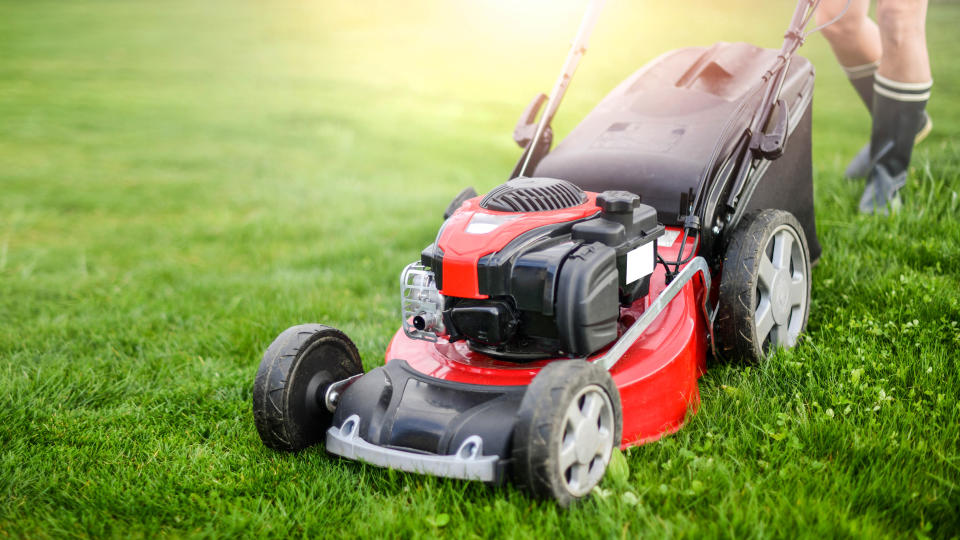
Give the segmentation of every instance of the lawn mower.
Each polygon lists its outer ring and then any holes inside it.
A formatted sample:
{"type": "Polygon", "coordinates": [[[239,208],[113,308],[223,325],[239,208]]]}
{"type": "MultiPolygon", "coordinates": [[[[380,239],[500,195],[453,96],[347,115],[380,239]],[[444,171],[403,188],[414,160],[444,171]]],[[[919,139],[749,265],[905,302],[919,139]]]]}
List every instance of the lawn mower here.
{"type": "Polygon", "coordinates": [[[295,452],[323,441],[328,452],[382,467],[497,484],[509,478],[533,494],[567,504],[585,496],[601,481],[614,448],[628,448],[679,430],[699,405],[698,378],[705,373],[708,355],[749,362],[759,362],[779,348],[793,347],[806,326],[810,304],[811,265],[819,256],[813,209],[811,150],[811,106],[815,72],[809,61],[796,55],[818,0],[799,0],[780,51],[734,42],[673,50],[648,63],[619,85],[553,150],[551,122],[582,55],[602,2],[591,3],[550,97],[539,95],[526,107],[513,135],[524,150],[508,181],[481,197],[469,188],[455,198],[435,239],[400,275],[401,325],[386,350],[385,364],[364,374],[357,348],[341,330],[319,324],[297,325],[281,333],[265,352],[253,387],[254,422],[265,446],[295,452]]]}

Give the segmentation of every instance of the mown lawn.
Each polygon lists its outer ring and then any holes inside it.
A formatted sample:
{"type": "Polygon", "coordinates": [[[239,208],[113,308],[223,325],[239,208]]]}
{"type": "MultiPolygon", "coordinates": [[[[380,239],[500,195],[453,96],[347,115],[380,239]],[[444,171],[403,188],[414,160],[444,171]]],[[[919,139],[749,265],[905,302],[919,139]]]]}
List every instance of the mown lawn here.
{"type": "MultiPolygon", "coordinates": [[[[825,255],[815,271],[809,333],[801,346],[754,368],[713,364],[700,384],[704,406],[682,432],[626,453],[629,471],[609,478],[599,495],[567,511],[514,490],[402,474],[333,459],[320,448],[289,456],[262,447],[250,415],[252,382],[262,351],[278,332],[295,323],[317,321],[340,327],[356,340],[368,369],[383,363],[382,352],[398,323],[397,274],[433,237],[449,197],[468,184],[485,191],[504,180],[519,152],[509,138],[515,118],[531,96],[551,85],[581,11],[581,2],[447,0],[431,2],[116,2],[0,2],[0,537],[122,536],[497,537],[775,536],[956,537],[960,532],[960,222],[960,39],[960,4],[934,2],[929,11],[929,40],[934,68],[933,135],[917,149],[903,213],[887,219],[856,214],[860,186],[838,178],[847,160],[865,140],[869,119],[818,35],[802,49],[818,67],[814,143],[818,224],[825,255]]],[[[725,39],[777,46],[791,9],[788,1],[610,2],[556,124],[561,134],[631,70],[667,49],[725,39]]]]}

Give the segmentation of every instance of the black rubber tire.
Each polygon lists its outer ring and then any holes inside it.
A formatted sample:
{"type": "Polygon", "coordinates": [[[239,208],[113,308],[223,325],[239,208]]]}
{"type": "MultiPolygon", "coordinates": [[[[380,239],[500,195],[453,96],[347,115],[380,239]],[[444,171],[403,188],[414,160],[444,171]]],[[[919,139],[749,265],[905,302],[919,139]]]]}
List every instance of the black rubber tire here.
{"type": "MultiPolygon", "coordinates": [[[[521,402],[512,440],[513,476],[517,485],[537,497],[555,499],[560,506],[565,507],[584,496],[573,494],[566,486],[559,463],[560,447],[564,433],[564,415],[567,408],[583,388],[598,387],[606,393],[612,406],[614,428],[611,449],[619,446],[622,434],[622,413],[619,393],[609,373],[598,365],[580,360],[557,360],[542,368],[528,387],[521,402]]],[[[610,457],[603,465],[604,473],[610,457]]]]}
{"type": "Polygon", "coordinates": [[[718,310],[714,325],[714,335],[717,342],[717,350],[723,359],[751,364],[762,362],[771,351],[764,350],[764,342],[757,337],[756,310],[759,300],[758,284],[760,269],[760,260],[774,235],[783,225],[791,228],[800,241],[806,276],[806,300],[800,333],[805,329],[810,309],[810,289],[811,279],[810,252],[802,227],[792,214],[784,210],[764,209],[746,214],[734,231],[730,234],[723,261],[718,301],[718,310]]]}
{"type": "Polygon", "coordinates": [[[443,215],[444,220],[448,219],[465,201],[478,196],[478,194],[472,186],[464,189],[453,198],[446,209],[443,215]]]}
{"type": "Polygon", "coordinates": [[[298,451],[321,441],[332,420],[332,415],[323,404],[326,391],[330,384],[363,372],[360,356],[353,342],[342,332],[334,328],[318,324],[306,324],[288,328],[274,340],[265,352],[254,381],[253,396],[253,410],[254,422],[261,439],[266,446],[277,450],[298,451]]]}

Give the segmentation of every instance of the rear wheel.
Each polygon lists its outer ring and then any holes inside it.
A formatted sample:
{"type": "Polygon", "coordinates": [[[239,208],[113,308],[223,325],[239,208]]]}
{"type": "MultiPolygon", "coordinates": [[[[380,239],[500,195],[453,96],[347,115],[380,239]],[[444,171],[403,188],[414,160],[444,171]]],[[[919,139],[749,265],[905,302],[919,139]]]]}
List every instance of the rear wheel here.
{"type": "Polygon", "coordinates": [[[359,354],[354,344],[344,333],[334,328],[317,324],[293,326],[280,334],[268,348],[263,357],[254,382],[253,399],[254,422],[261,439],[266,446],[278,450],[297,451],[319,442],[331,424],[332,414],[323,403],[329,385],[363,372],[359,354]]]}
{"type": "Polygon", "coordinates": [[[448,219],[455,212],[460,208],[465,201],[478,196],[478,194],[472,186],[463,189],[453,198],[444,212],[443,217],[444,220],[448,219]]]}
{"type": "Polygon", "coordinates": [[[603,478],[614,447],[620,444],[622,428],[622,416],[619,394],[608,372],[599,366],[580,360],[554,361],[542,368],[528,388],[520,405],[513,443],[514,475],[517,483],[538,497],[554,498],[562,507],[587,495],[603,478]]]}
{"type": "Polygon", "coordinates": [[[746,215],[731,235],[724,257],[720,287],[718,312],[714,329],[719,348],[725,357],[753,363],[759,362],[778,348],[791,348],[796,344],[807,323],[810,302],[811,276],[809,249],[802,228],[793,215],[786,211],[766,209],[746,215]]]}

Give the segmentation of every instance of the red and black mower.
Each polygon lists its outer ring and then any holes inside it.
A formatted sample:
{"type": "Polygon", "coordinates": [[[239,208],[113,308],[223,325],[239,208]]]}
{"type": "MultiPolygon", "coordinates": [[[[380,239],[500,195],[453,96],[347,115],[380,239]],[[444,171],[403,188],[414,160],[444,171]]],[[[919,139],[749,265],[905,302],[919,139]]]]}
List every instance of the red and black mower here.
{"type": "Polygon", "coordinates": [[[602,479],[614,447],[627,448],[676,432],[699,404],[698,379],[705,371],[708,354],[755,363],[779,348],[791,348],[805,328],[810,305],[811,264],[820,253],[814,224],[811,153],[811,107],[815,71],[808,60],[795,55],[818,0],[800,0],[780,51],[734,42],[672,50],[646,65],[617,87],[553,150],[550,123],[581,56],[602,2],[591,3],[552,96],[537,96],[523,114],[513,137],[525,149],[509,181],[480,198],[467,189],[453,202],[435,240],[400,275],[402,322],[387,350],[385,364],[364,374],[356,346],[340,330],[317,324],[295,326],[282,333],[266,350],[254,383],[253,413],[260,436],[267,447],[294,452],[322,441],[332,454],[394,469],[495,483],[510,479],[537,495],[567,503],[587,495],[602,479]]]}

